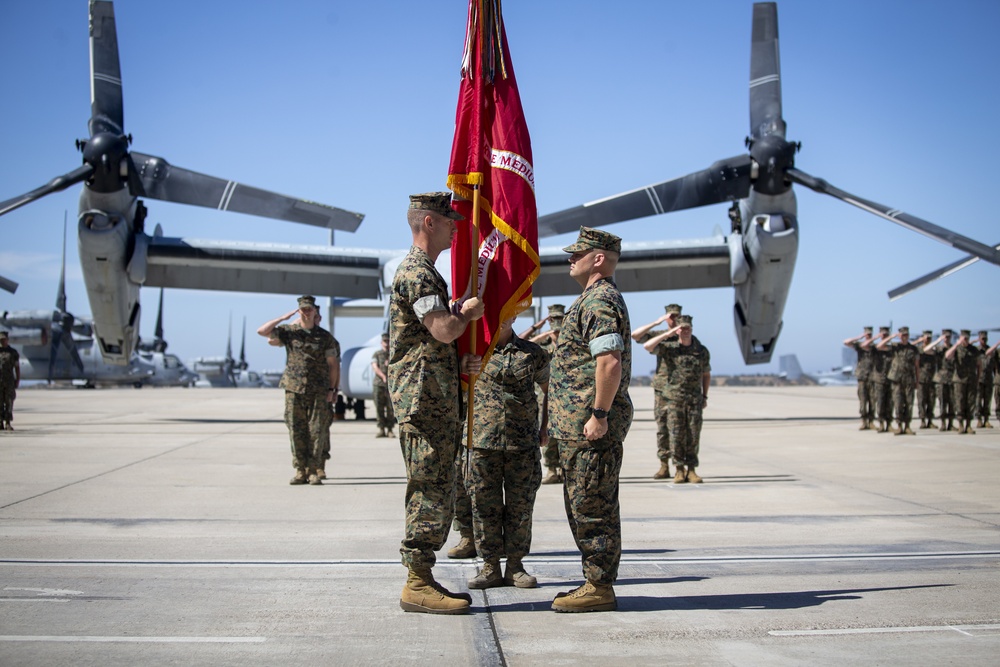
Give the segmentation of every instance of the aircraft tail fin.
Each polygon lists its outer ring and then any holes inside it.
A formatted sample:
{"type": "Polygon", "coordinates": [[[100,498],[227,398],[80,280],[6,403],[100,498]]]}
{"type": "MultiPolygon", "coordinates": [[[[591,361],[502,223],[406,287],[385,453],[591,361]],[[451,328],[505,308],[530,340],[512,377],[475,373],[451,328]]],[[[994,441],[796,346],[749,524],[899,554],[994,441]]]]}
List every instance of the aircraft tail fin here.
{"type": "Polygon", "coordinates": [[[783,355],[779,357],[779,376],[788,380],[793,381],[800,379],[803,374],[802,369],[795,354],[783,355]]]}

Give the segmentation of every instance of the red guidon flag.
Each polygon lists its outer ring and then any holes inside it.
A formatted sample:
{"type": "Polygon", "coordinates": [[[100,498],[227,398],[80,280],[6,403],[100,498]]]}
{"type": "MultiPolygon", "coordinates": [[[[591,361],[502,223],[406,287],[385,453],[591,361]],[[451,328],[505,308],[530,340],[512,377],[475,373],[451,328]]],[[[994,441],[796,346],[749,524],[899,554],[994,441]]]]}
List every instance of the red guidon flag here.
{"type": "Polygon", "coordinates": [[[460,354],[474,350],[486,363],[493,350],[500,322],[531,307],[531,285],[539,274],[538,233],[531,146],[506,39],[500,0],[470,0],[454,137],[447,186],[454,192],[453,207],[466,218],[456,223],[458,230],[451,249],[453,297],[457,301],[477,294],[485,303],[485,311],[473,334],[458,339],[460,354]]]}

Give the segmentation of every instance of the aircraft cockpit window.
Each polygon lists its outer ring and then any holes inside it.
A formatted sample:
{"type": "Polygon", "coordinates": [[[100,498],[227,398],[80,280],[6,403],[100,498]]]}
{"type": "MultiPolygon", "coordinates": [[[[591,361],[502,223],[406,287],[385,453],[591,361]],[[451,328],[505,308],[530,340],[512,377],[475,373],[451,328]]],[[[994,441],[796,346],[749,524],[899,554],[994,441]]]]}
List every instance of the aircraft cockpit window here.
{"type": "Polygon", "coordinates": [[[169,369],[178,368],[180,364],[179,360],[176,356],[172,355],[165,355],[164,359],[164,363],[165,367],[169,369]]]}

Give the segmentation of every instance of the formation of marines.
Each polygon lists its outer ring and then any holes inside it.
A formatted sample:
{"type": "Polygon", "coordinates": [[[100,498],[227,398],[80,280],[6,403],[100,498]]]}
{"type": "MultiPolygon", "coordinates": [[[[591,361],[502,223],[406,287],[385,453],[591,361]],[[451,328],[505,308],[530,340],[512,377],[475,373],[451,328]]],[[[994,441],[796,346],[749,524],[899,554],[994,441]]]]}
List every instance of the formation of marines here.
{"type": "Polygon", "coordinates": [[[892,335],[888,327],[880,327],[879,338],[873,337],[873,327],[865,327],[861,335],[845,340],[844,345],[857,351],[855,374],[858,380],[859,411],[861,418],[860,430],[892,431],[895,435],[914,435],[911,425],[915,394],[921,429],[933,428],[936,404],[940,431],[956,431],[962,434],[975,434],[972,422],[976,418],[976,428],[994,428],[990,421],[991,404],[1000,421],[1000,344],[989,345],[987,330],[979,331],[977,341],[973,344],[970,330],[962,329],[954,342],[954,331],[945,327],[935,339],[932,330],[926,330],[914,341],[910,341],[909,328],[904,326],[892,335]],[[896,428],[890,428],[894,415],[896,428]]]}

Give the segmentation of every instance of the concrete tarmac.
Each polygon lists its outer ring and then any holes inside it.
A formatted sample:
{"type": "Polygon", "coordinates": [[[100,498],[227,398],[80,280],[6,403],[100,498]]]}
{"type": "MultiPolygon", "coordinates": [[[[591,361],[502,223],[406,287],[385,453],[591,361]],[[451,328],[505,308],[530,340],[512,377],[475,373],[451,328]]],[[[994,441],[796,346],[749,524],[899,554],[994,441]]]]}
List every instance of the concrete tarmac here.
{"type": "MultiPolygon", "coordinates": [[[[274,665],[278,664],[601,665],[996,665],[1000,642],[1000,428],[969,435],[922,430],[912,437],[857,431],[855,389],[848,387],[712,388],[702,439],[701,486],[658,481],[651,389],[633,389],[636,417],[625,445],[621,490],[624,555],[617,586],[618,612],[558,615],[549,609],[554,595],[581,584],[580,558],[567,527],[560,486],[541,486],[535,507],[533,548],[525,566],[539,578],[540,588],[473,591],[473,614],[449,617],[403,613],[397,603],[406,576],[397,554],[403,531],[404,469],[396,439],[376,439],[373,421],[334,422],[332,459],[324,486],[288,486],[292,472],[280,390],[215,389],[23,390],[16,398],[14,432],[0,432],[0,665],[274,665]]],[[[447,587],[464,590],[478,562],[449,560],[442,551],[435,574],[447,587]]]]}

